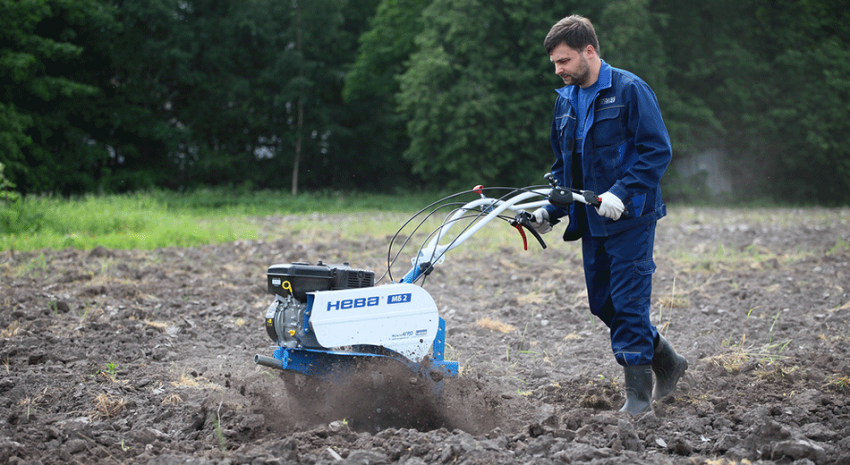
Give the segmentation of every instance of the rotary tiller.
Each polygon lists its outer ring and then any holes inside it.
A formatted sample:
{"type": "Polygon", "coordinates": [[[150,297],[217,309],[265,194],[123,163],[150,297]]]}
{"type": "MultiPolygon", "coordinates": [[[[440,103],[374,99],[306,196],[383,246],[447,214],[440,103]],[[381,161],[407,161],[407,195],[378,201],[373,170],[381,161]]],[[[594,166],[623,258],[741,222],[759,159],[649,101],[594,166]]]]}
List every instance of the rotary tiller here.
{"type": "Polygon", "coordinates": [[[502,219],[518,229],[527,248],[525,230],[530,231],[545,249],[546,244],[530,224],[532,216],[528,211],[550,203],[565,208],[573,200],[598,205],[598,200],[592,192],[584,191],[573,192],[557,185],[553,178],[547,177],[551,185],[520,188],[477,188],[444,198],[419,211],[401,227],[390,242],[387,259],[387,271],[376,281],[374,272],[352,268],[346,263],[341,265],[296,263],[274,265],[268,268],[267,279],[268,290],[276,297],[265,313],[265,327],[268,335],[277,345],[270,357],[258,354],[253,358],[256,364],[295,372],[332,382],[344,380],[366,362],[389,359],[402,363],[415,373],[440,384],[442,377],[458,375],[458,362],[444,360],[446,329],[433,298],[422,286],[435,265],[443,263],[446,253],[460,245],[493,219],[502,219]],[[393,281],[392,268],[400,254],[429,218],[441,210],[449,212],[443,222],[426,236],[405,276],[398,281],[393,281]],[[413,230],[394,255],[393,244],[408,226],[413,230]],[[457,223],[463,226],[457,235],[449,236],[449,232],[457,223]],[[473,194],[475,199],[464,203],[455,199],[473,194]],[[500,197],[488,197],[485,193],[508,192],[500,197]],[[386,276],[389,284],[377,285],[386,276]]]}

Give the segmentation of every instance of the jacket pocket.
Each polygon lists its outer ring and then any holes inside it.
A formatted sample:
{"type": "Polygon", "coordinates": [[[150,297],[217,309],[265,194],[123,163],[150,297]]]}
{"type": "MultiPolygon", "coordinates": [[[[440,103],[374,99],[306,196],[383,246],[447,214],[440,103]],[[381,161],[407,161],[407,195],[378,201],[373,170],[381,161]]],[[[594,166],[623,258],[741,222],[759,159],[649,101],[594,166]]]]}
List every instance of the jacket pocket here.
{"type": "Polygon", "coordinates": [[[642,194],[635,196],[631,197],[631,206],[630,211],[635,219],[642,216],[644,209],[646,201],[646,194],[642,194]]]}
{"type": "Polygon", "coordinates": [[[625,124],[623,123],[621,115],[624,111],[624,107],[620,106],[603,107],[595,110],[592,132],[594,145],[597,147],[606,147],[620,144],[625,138],[625,124]]]}

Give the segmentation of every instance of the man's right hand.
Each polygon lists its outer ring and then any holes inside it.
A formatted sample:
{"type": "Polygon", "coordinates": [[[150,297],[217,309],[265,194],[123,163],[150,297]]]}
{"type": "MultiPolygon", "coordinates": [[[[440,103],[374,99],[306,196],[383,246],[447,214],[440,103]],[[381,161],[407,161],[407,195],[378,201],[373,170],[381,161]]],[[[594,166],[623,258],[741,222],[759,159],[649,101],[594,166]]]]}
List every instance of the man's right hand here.
{"type": "Polygon", "coordinates": [[[532,215],[530,222],[533,228],[540,234],[545,234],[552,231],[552,225],[549,220],[549,215],[546,209],[541,207],[535,211],[532,215]]]}
{"type": "Polygon", "coordinates": [[[616,221],[621,217],[625,209],[624,205],[621,199],[611,192],[605,192],[600,197],[600,204],[597,208],[599,215],[605,217],[612,219],[616,221]]]}

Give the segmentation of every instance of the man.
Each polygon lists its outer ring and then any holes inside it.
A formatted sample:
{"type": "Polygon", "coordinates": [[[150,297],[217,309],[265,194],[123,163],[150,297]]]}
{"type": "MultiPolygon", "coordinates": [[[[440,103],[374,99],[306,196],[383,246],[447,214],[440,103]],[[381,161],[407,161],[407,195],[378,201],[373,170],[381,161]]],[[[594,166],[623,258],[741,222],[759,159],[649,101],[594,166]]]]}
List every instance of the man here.
{"type": "Polygon", "coordinates": [[[652,410],[651,398],[659,399],[674,392],[678,381],[688,367],[687,361],[673,349],[650,322],[651,277],[655,269],[653,254],[656,221],[666,215],[666,208],[662,201],[659,182],[671,160],[672,149],[655,94],[647,84],[632,73],[612,67],[599,57],[599,40],[589,19],[575,15],[562,19],[552,27],[543,43],[565,87],[558,89],[550,140],[556,159],[551,171],[561,186],[601,193],[601,204],[596,208],[575,202],[566,209],[549,205],[534,212],[533,226],[541,233],[549,232],[555,222],[567,223],[564,240],[581,240],[586,282],[591,312],[609,327],[612,348],[616,361],[624,367],[627,400],[621,410],[635,415],[652,410]],[[653,393],[653,371],[657,378],[653,393]]]}

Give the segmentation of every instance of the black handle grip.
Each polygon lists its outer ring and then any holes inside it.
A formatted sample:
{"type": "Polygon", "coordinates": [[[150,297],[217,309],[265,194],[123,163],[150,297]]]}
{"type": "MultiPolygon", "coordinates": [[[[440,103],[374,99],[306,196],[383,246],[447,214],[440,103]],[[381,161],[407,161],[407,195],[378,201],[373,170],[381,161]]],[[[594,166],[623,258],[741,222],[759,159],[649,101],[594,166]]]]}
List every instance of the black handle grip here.
{"type": "Polygon", "coordinates": [[[573,196],[572,192],[568,190],[561,187],[555,186],[550,191],[548,198],[549,203],[557,207],[562,208],[569,208],[571,203],[573,202],[573,196]]]}
{"type": "Polygon", "coordinates": [[[599,207],[601,203],[600,198],[592,191],[583,191],[582,194],[589,205],[595,207],[599,207]]]}

